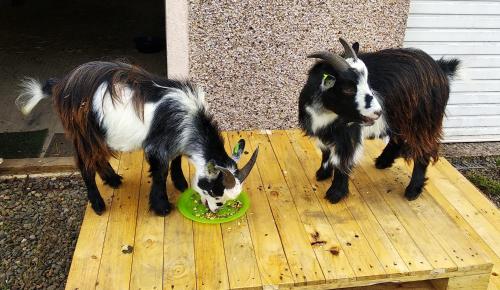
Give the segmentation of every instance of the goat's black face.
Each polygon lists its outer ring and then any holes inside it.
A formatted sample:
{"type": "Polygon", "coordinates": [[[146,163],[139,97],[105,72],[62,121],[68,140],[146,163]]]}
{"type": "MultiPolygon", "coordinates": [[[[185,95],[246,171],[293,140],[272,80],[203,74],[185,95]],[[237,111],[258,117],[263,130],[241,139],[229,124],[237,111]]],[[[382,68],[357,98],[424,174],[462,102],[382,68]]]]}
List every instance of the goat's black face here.
{"type": "Polygon", "coordinates": [[[342,38],[340,40],[345,49],[345,58],[329,53],[318,53],[310,55],[309,57],[319,58],[324,61],[311,70],[310,75],[310,82],[312,79],[313,84],[318,86],[321,105],[325,108],[331,111],[347,122],[355,122],[367,125],[372,125],[380,116],[382,112],[381,107],[374,95],[368,83],[368,71],[363,61],[356,56],[356,52],[342,38]]]}
{"type": "Polygon", "coordinates": [[[358,109],[358,105],[356,101],[357,89],[357,85],[359,78],[357,74],[352,71],[347,71],[341,75],[337,74],[337,78],[330,74],[325,78],[335,78],[335,84],[331,87],[328,88],[322,85],[323,88],[327,88],[321,95],[321,101],[324,107],[332,111],[348,122],[362,122],[362,116],[358,109]]]}
{"type": "Polygon", "coordinates": [[[258,154],[258,148],[255,150],[247,164],[240,169],[236,165],[244,149],[245,143],[242,138],[235,147],[231,158],[226,155],[224,158],[219,158],[219,161],[211,160],[207,162],[202,171],[198,166],[196,174],[192,183],[194,188],[200,195],[202,202],[206,204],[212,212],[216,211],[222,206],[225,201],[234,199],[238,197],[242,190],[242,183],[248,175],[255,164],[258,154]]]}

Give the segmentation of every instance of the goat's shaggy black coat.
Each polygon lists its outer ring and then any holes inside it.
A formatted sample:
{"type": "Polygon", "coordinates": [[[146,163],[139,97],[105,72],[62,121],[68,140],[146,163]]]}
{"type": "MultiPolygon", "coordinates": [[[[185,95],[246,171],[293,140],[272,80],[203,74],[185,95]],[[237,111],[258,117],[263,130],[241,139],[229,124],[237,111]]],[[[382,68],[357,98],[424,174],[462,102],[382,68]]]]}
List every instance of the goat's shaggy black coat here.
{"type": "MultiPolygon", "coordinates": [[[[406,198],[411,199],[418,197],[424,185],[426,169],[430,161],[437,161],[440,141],[442,137],[442,123],[450,92],[449,79],[454,77],[459,64],[457,59],[435,61],[426,53],[417,49],[387,49],[371,53],[361,53],[357,56],[366,66],[368,73],[368,83],[382,108],[382,113],[385,123],[382,131],[375,136],[363,136],[364,129],[361,125],[359,109],[350,91],[356,88],[359,72],[351,68],[343,71],[336,69],[325,59],[316,63],[309,71],[308,79],[301,92],[299,102],[299,122],[306,135],[317,138],[320,142],[322,153],[322,164],[316,174],[318,180],[322,180],[334,175],[332,185],[326,195],[330,201],[337,202],[348,193],[348,176],[356,161],[356,155],[362,144],[362,137],[371,138],[389,136],[391,140],[376,161],[376,168],[388,168],[398,156],[415,161],[412,178],[406,190],[406,198]],[[313,128],[312,115],[307,110],[315,106],[315,114],[320,114],[321,110],[338,114],[332,121],[318,128],[313,128]],[[335,82],[334,86],[326,90],[320,88],[327,75],[332,75],[335,82]],[[330,164],[333,153],[336,166],[330,164]]],[[[365,101],[367,109],[373,100],[373,96],[367,94],[365,101]]],[[[359,47],[356,43],[353,47],[356,52],[359,47]]]]}
{"type": "Polygon", "coordinates": [[[147,135],[143,145],[150,168],[153,181],[150,197],[151,208],[160,215],[166,215],[171,209],[166,193],[165,185],[170,162],[172,159],[172,176],[175,186],[181,190],[186,189],[187,183],[182,172],[180,156],[196,152],[205,160],[213,160],[216,165],[227,168],[237,168],[235,161],[228,156],[224,149],[224,144],[216,123],[203,107],[197,108],[195,113],[186,111],[186,107],[181,105],[182,101],[174,98],[164,98],[171,90],[176,89],[184,91],[188,94],[196,95],[196,88],[192,83],[165,79],[151,74],[141,68],[120,62],[101,62],[97,61],[84,64],[76,68],[60,80],[52,79],[46,82],[43,87],[43,93],[52,97],[55,108],[59,114],[67,135],[74,145],[77,165],[80,169],[88,190],[88,196],[94,210],[99,214],[106,208],[95,183],[96,171],[103,178],[104,182],[114,187],[121,185],[121,177],[117,175],[108,162],[109,158],[115,155],[114,150],[107,145],[106,128],[101,125],[94,109],[94,96],[102,84],[107,84],[106,90],[111,96],[113,103],[120,102],[120,88],[127,87],[133,92],[132,101],[135,113],[143,121],[144,105],[148,103],[158,103],[147,135]],[[187,116],[194,119],[187,129],[184,122],[187,116]]]}
{"type": "Polygon", "coordinates": [[[372,53],[362,53],[357,56],[365,63],[369,73],[369,84],[378,94],[388,126],[388,131],[391,138],[396,144],[401,144],[401,156],[410,161],[410,159],[424,161],[430,158],[437,161],[439,145],[442,135],[442,122],[449,96],[449,83],[447,75],[453,75],[452,69],[456,68],[457,60],[445,61],[441,59],[438,63],[423,51],[414,49],[388,49],[372,53]]]}

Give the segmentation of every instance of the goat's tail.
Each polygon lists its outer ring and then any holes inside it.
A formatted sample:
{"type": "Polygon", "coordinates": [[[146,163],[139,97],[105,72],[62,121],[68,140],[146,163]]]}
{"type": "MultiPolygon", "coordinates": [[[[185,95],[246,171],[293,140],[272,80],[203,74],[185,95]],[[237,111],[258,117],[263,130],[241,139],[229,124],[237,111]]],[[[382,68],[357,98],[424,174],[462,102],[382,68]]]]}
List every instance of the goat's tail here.
{"type": "Polygon", "coordinates": [[[442,71],[446,74],[449,79],[454,79],[458,74],[459,69],[460,71],[460,65],[461,61],[457,58],[447,59],[442,58],[436,61],[437,63],[440,67],[442,71]]]}
{"type": "Polygon", "coordinates": [[[28,115],[34,108],[42,99],[50,97],[52,94],[52,88],[59,81],[56,79],[48,79],[43,86],[37,79],[31,78],[26,78],[21,81],[20,88],[21,86],[21,91],[18,97],[16,98],[15,103],[18,108],[24,115],[28,115]]]}

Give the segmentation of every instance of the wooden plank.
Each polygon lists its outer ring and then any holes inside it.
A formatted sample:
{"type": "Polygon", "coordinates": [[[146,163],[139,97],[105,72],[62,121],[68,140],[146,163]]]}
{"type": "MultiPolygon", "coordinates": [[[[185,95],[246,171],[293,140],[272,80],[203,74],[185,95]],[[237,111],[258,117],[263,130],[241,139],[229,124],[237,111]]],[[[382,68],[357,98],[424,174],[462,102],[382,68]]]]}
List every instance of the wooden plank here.
{"type": "Polygon", "coordinates": [[[145,159],[142,165],[142,174],[139,192],[139,202],[137,214],[137,223],[135,233],[135,238],[130,286],[130,289],[163,289],[163,262],[164,218],[156,215],[150,211],[149,202],[149,196],[151,185],[151,179],[149,175],[149,165],[145,159]]]}
{"type": "MultiPolygon", "coordinates": [[[[417,199],[411,202],[407,202],[413,211],[423,224],[431,233],[457,266],[459,271],[465,272],[476,269],[483,269],[486,271],[490,268],[489,261],[480,253],[480,251],[454,222],[448,215],[444,213],[441,209],[430,196],[425,187],[422,195],[417,199]]],[[[384,182],[392,185],[396,193],[402,193],[409,181],[409,174],[402,164],[403,160],[396,160],[395,164],[390,168],[386,170],[380,170],[383,174],[385,178],[384,182]]],[[[371,157],[376,157],[381,148],[380,143],[378,147],[374,141],[366,143],[366,148],[371,157]]],[[[372,170],[371,173],[378,170],[372,170]]]]}
{"type": "Polygon", "coordinates": [[[484,290],[488,288],[489,278],[489,274],[482,274],[480,275],[472,275],[439,280],[437,281],[432,281],[434,286],[436,290],[484,290]]]}
{"type": "MultiPolygon", "coordinates": [[[[368,156],[366,152],[364,157],[356,168],[356,176],[367,176],[374,191],[380,193],[380,195],[389,206],[400,222],[432,266],[434,274],[455,271],[457,267],[445,250],[440,245],[429,230],[427,230],[422,221],[420,221],[409,205],[408,201],[400,195],[401,191],[397,191],[394,182],[384,176],[381,171],[376,169],[373,165],[373,158],[368,156]]],[[[411,263],[416,262],[423,262],[418,260],[411,263]]],[[[381,148],[377,150],[380,152],[381,148]]]]}
{"type": "Polygon", "coordinates": [[[74,162],[74,158],[70,157],[50,157],[46,158],[35,158],[13,159],[4,159],[3,163],[0,164],[0,175],[13,174],[45,173],[60,172],[65,172],[76,171],[77,169],[74,162]]]}
{"type": "Polygon", "coordinates": [[[475,80],[459,81],[459,80],[451,82],[451,93],[458,92],[500,92],[500,85],[498,80],[493,79],[491,80],[475,80]]]}
{"type": "Polygon", "coordinates": [[[469,28],[500,28],[500,15],[429,15],[421,14],[417,15],[413,14],[408,16],[407,23],[407,28],[460,28],[464,27],[469,28]]]}
{"type": "Polygon", "coordinates": [[[449,104],[496,104],[500,103],[500,95],[496,92],[458,92],[450,94],[450,100],[449,104]]]}
{"type": "MultiPolygon", "coordinates": [[[[246,215],[238,220],[222,224],[221,225],[222,234],[230,287],[233,289],[257,289],[262,285],[256,259],[246,215]]],[[[231,144],[228,139],[228,135],[225,131],[222,135],[225,141],[225,146],[226,152],[231,152],[231,148],[236,144],[238,140],[234,141],[231,144]]],[[[251,155],[247,154],[242,156],[240,163],[245,165],[251,155]]]]}
{"type": "Polygon", "coordinates": [[[318,261],[310,243],[309,235],[306,231],[295,206],[294,201],[286,184],[275,184],[276,181],[282,180],[281,170],[275,156],[267,135],[254,132],[252,132],[250,140],[253,148],[259,146],[259,156],[257,163],[260,174],[273,214],[278,229],[280,234],[284,250],[296,285],[324,283],[325,279],[318,261]]]}
{"type": "Polygon", "coordinates": [[[290,141],[284,131],[273,131],[269,138],[283,175],[269,182],[276,186],[288,187],[295,203],[298,212],[308,235],[310,244],[312,245],[321,267],[327,281],[334,280],[338,281],[343,280],[355,280],[355,275],[344,252],[337,251],[338,255],[332,254],[331,249],[340,249],[340,243],[331,224],[330,224],[310,183],[301,166],[300,162],[293,149],[290,149],[290,141]]]}
{"type": "Polygon", "coordinates": [[[491,248],[495,252],[497,256],[500,256],[500,230],[493,225],[461,194],[459,189],[437,170],[430,165],[428,172],[429,181],[426,188],[433,197],[438,195],[448,201],[448,203],[439,203],[444,208],[453,206],[467,221],[482,238],[491,248]]]}
{"type": "Polygon", "coordinates": [[[440,158],[440,160],[436,163],[434,167],[447,177],[460,191],[461,195],[468,199],[481,213],[488,221],[498,229],[500,229],[500,213],[497,207],[479,190],[466,178],[461,174],[444,158],[440,158]]]}
{"type": "Polygon", "coordinates": [[[129,287],[132,262],[132,254],[122,252],[123,246],[134,246],[135,231],[140,183],[140,177],[142,172],[143,152],[133,152],[131,153],[122,153],[120,164],[123,179],[123,183],[120,188],[115,191],[109,214],[109,219],[98,276],[96,284],[96,289],[126,289],[129,287]]]}
{"type": "MultiPolygon", "coordinates": [[[[83,221],[80,230],[66,284],[66,290],[81,289],[94,289],[97,279],[107,227],[111,205],[113,198],[113,190],[111,187],[104,185],[100,177],[96,177],[96,182],[102,197],[106,204],[107,210],[99,216],[94,212],[89,203],[87,204],[83,221]]],[[[109,162],[115,170],[120,174],[122,173],[119,160],[112,158],[109,162]]]]}
{"type": "MultiPolygon", "coordinates": [[[[216,289],[230,289],[229,280],[223,241],[220,224],[205,224],[193,222],[194,249],[195,257],[196,281],[197,289],[205,289],[209,290],[216,289]]],[[[195,173],[195,167],[190,163],[190,174],[192,177],[195,173]]]]}
{"type": "Polygon", "coordinates": [[[470,42],[474,41],[478,42],[489,41],[500,41],[500,29],[496,28],[484,29],[474,29],[463,26],[460,28],[446,28],[446,29],[431,27],[433,28],[407,28],[405,34],[404,41],[411,41],[415,42],[422,41],[430,41],[443,42],[447,41],[462,42],[470,42]]]}
{"type": "Polygon", "coordinates": [[[496,15],[500,14],[500,5],[498,2],[482,1],[442,1],[429,0],[425,1],[410,1],[410,14],[439,14],[478,15],[496,15]]]}
{"type": "MultiPolygon", "coordinates": [[[[496,127],[500,122],[500,106],[497,107],[499,115],[495,116],[484,116],[480,111],[474,111],[477,115],[464,117],[465,116],[453,116],[449,115],[444,121],[443,127],[448,128],[454,128],[473,127],[477,126],[486,127],[496,127]]],[[[492,109],[496,109],[494,105],[492,109]]],[[[474,112],[473,110],[471,110],[471,113],[474,112]]]]}
{"type": "MultiPolygon", "coordinates": [[[[194,247],[193,226],[193,222],[185,218],[176,208],[165,218],[164,230],[163,279],[163,283],[164,289],[196,289],[196,273],[194,247]]],[[[174,187],[169,177],[167,185],[170,200],[173,204],[177,204],[177,201],[180,194],[174,187]]],[[[182,163],[183,172],[188,182],[190,179],[190,168],[187,159],[183,156],[182,163]]]]}
{"type": "Polygon", "coordinates": [[[403,47],[414,47],[419,48],[432,55],[437,54],[450,54],[454,55],[459,54],[465,54],[486,55],[497,54],[500,49],[500,42],[472,42],[468,43],[460,42],[444,42],[440,43],[432,42],[412,42],[408,41],[404,43],[403,47]]]}
{"type": "MultiPolygon", "coordinates": [[[[500,67],[500,55],[494,53],[489,55],[475,55],[474,53],[458,54],[453,54],[444,52],[439,54],[430,54],[434,59],[447,58],[459,58],[463,67],[467,68],[466,73],[468,68],[483,68],[496,67],[500,67]]],[[[468,78],[467,74],[465,77],[468,78]]]]}
{"type": "Polygon", "coordinates": [[[497,127],[482,127],[460,128],[449,128],[444,131],[445,138],[452,137],[450,136],[457,137],[461,136],[488,135],[500,135],[500,126],[495,126],[497,127]]]}
{"type": "MultiPolygon", "coordinates": [[[[392,243],[389,247],[394,247],[402,259],[401,264],[406,264],[406,271],[413,275],[427,273],[431,273],[432,267],[415,244],[409,235],[385,202],[380,196],[368,190],[372,188],[371,183],[366,177],[355,174],[352,178],[353,184],[350,185],[351,191],[349,196],[346,200],[351,212],[358,221],[366,219],[372,219],[376,217],[377,222],[383,225],[383,229],[386,234],[386,238],[390,239],[392,243]],[[365,209],[358,214],[358,207],[366,208],[367,204],[370,209],[365,209]],[[370,211],[374,214],[363,214],[370,211]],[[365,191],[367,196],[362,196],[365,191]]],[[[308,164],[304,159],[302,163],[304,166],[309,165],[306,171],[314,172],[314,165],[320,164],[320,157],[313,144],[303,137],[300,131],[295,130],[293,131],[287,131],[294,149],[298,156],[304,156],[312,161],[308,164]]],[[[368,223],[364,232],[372,231],[368,223]]]]}
{"type": "MultiPolygon", "coordinates": [[[[247,213],[247,218],[248,226],[250,231],[257,262],[263,286],[276,287],[279,285],[286,285],[293,284],[294,281],[283,249],[281,240],[267,198],[261,179],[257,163],[254,168],[244,183],[244,190],[249,194],[251,201],[250,207],[247,213]]],[[[244,154],[239,164],[245,164],[250,157],[250,154],[255,149],[250,142],[250,134],[246,132],[229,132],[228,136],[231,146],[234,146],[238,140],[242,138],[246,140],[246,150],[249,154],[244,154]]]]}
{"type": "Polygon", "coordinates": [[[447,115],[452,117],[457,116],[463,117],[464,116],[475,116],[480,115],[484,116],[493,115],[500,115],[500,98],[497,104],[462,104],[458,105],[454,104],[450,105],[449,103],[447,106],[447,115]]]}
{"type": "Polygon", "coordinates": [[[478,80],[485,79],[483,80],[491,79],[500,79],[500,67],[482,67],[480,68],[471,67],[464,69],[466,70],[467,78],[473,80],[478,80]]]}
{"type": "MultiPolygon", "coordinates": [[[[344,201],[340,202],[336,204],[332,204],[324,198],[324,194],[329,186],[329,182],[322,182],[318,183],[315,178],[315,170],[319,162],[313,158],[317,154],[308,152],[315,149],[310,149],[302,151],[298,150],[296,152],[306,176],[313,188],[322,207],[340,242],[340,251],[345,253],[358,280],[375,279],[388,276],[380,262],[362,230],[352,215],[344,201]]],[[[294,142],[292,141],[293,149],[298,149],[294,142]]]]}

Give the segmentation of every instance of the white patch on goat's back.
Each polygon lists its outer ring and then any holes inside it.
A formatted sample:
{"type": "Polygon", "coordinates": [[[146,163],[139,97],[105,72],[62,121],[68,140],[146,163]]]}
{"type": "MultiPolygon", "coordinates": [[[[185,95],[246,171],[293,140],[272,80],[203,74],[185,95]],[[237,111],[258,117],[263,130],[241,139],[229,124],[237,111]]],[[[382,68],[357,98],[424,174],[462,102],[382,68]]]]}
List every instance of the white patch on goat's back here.
{"type": "Polygon", "coordinates": [[[361,115],[372,118],[376,119],[378,116],[374,114],[382,109],[378,101],[374,96],[371,101],[370,105],[367,109],[366,100],[366,95],[375,96],[374,95],[368,83],[368,70],[366,66],[362,60],[358,59],[355,62],[353,58],[348,58],[346,60],[352,68],[359,72],[359,78],[357,86],[357,92],[355,98],[358,106],[358,110],[361,115]]]}
{"type": "Polygon", "coordinates": [[[310,106],[307,106],[306,109],[307,113],[310,115],[311,119],[311,128],[313,132],[330,124],[335,121],[338,117],[338,115],[332,111],[324,109],[325,108],[314,108],[310,106]]]}
{"type": "Polygon", "coordinates": [[[111,96],[106,90],[107,84],[103,82],[96,91],[93,98],[93,109],[96,114],[101,125],[106,130],[106,141],[109,147],[118,151],[131,151],[141,148],[144,141],[149,131],[154,113],[157,103],[144,103],[144,120],[140,119],[135,110],[133,103],[133,91],[129,88],[125,86],[117,87],[118,99],[113,103],[111,96]]]}

